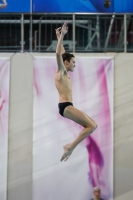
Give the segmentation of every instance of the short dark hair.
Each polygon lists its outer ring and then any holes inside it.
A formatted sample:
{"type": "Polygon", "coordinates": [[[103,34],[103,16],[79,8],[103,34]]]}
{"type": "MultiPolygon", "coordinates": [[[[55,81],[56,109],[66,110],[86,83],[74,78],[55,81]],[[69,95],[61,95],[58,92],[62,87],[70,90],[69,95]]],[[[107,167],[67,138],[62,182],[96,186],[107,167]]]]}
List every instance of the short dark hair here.
{"type": "Polygon", "coordinates": [[[68,62],[70,62],[71,58],[75,56],[74,55],[66,52],[62,54],[63,63],[66,59],[68,62]]]}

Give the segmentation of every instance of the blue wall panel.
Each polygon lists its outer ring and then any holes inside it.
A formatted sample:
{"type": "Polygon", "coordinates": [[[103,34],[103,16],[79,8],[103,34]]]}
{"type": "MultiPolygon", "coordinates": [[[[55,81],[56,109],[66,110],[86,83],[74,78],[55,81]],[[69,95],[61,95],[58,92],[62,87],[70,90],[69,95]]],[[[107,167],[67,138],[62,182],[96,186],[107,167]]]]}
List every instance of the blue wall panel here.
{"type": "Polygon", "coordinates": [[[111,5],[109,9],[104,8],[103,3],[104,5],[104,0],[71,0],[73,1],[66,0],[60,1],[62,0],[33,0],[33,12],[104,12],[102,13],[107,12],[133,12],[133,0],[111,0],[111,5]]]}
{"type": "MultiPolygon", "coordinates": [[[[26,12],[26,13],[28,12],[29,14],[30,10],[30,0],[7,0],[8,5],[7,6],[5,9],[0,9],[0,13],[15,13],[19,12],[21,13],[26,12]]],[[[3,2],[0,0],[0,4],[1,3],[3,2]]]]}

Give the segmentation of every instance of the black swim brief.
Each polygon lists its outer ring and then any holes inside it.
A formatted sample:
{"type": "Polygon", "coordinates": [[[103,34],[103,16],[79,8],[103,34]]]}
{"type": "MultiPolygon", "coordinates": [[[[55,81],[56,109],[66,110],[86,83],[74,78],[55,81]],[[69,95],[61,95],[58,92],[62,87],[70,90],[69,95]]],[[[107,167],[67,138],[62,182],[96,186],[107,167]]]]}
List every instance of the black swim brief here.
{"type": "Polygon", "coordinates": [[[64,111],[67,106],[72,106],[74,105],[70,102],[62,102],[64,103],[59,103],[58,106],[60,115],[64,116],[63,115],[64,111]]]}

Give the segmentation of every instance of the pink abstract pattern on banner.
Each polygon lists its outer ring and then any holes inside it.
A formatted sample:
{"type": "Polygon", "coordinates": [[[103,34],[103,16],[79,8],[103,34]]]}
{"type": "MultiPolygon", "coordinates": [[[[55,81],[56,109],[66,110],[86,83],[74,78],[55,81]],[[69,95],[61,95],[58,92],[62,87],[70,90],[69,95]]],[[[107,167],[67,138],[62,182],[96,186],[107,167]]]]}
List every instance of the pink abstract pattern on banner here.
{"type": "Polygon", "coordinates": [[[74,106],[81,110],[96,121],[98,125],[97,130],[79,145],[65,164],[61,164],[59,161],[60,157],[63,152],[62,146],[67,143],[71,142],[79,133],[82,129],[81,126],[71,121],[60,116],[58,112],[58,95],[54,83],[54,77],[56,69],[56,61],[54,57],[46,57],[42,58],[36,57],[34,61],[34,131],[33,136],[34,142],[33,151],[34,149],[33,166],[33,196],[34,200],[41,200],[41,196],[45,196],[47,200],[51,200],[53,194],[56,199],[66,199],[87,200],[93,198],[93,187],[98,186],[102,189],[102,197],[106,200],[112,200],[113,196],[113,129],[112,125],[113,109],[113,60],[110,58],[107,59],[103,58],[90,58],[84,57],[80,58],[76,58],[76,66],[74,72],[70,74],[73,91],[73,100],[74,106]],[[58,184],[54,184],[54,181],[58,181],[58,184]],[[47,190],[42,189],[46,186],[47,190]],[[74,186],[72,191],[71,185],[74,186]],[[52,195],[50,191],[52,188],[52,195]]]}

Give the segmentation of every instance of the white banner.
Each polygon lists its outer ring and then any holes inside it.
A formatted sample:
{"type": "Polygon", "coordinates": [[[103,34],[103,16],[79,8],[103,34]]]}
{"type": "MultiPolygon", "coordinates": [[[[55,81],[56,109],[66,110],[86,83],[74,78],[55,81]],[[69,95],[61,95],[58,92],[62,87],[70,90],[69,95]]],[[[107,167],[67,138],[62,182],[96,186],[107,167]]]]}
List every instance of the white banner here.
{"type": "Polygon", "coordinates": [[[7,188],[7,167],[8,149],[8,125],[9,107],[9,88],[10,70],[10,58],[0,58],[0,200],[6,200],[7,188]]]}
{"type": "Polygon", "coordinates": [[[34,123],[33,138],[34,142],[33,149],[33,199],[38,200],[87,200],[93,198],[93,188],[97,186],[101,188],[101,197],[105,200],[113,200],[113,58],[91,58],[83,57],[76,58],[76,66],[74,72],[70,73],[73,89],[73,102],[74,106],[83,111],[97,122],[98,126],[97,130],[88,138],[78,145],[67,162],[63,163],[60,162],[60,158],[63,153],[63,145],[71,142],[79,133],[82,129],[82,127],[71,121],[59,115],[58,110],[58,94],[54,82],[54,77],[57,66],[55,57],[35,57],[34,64],[34,123]]]}

